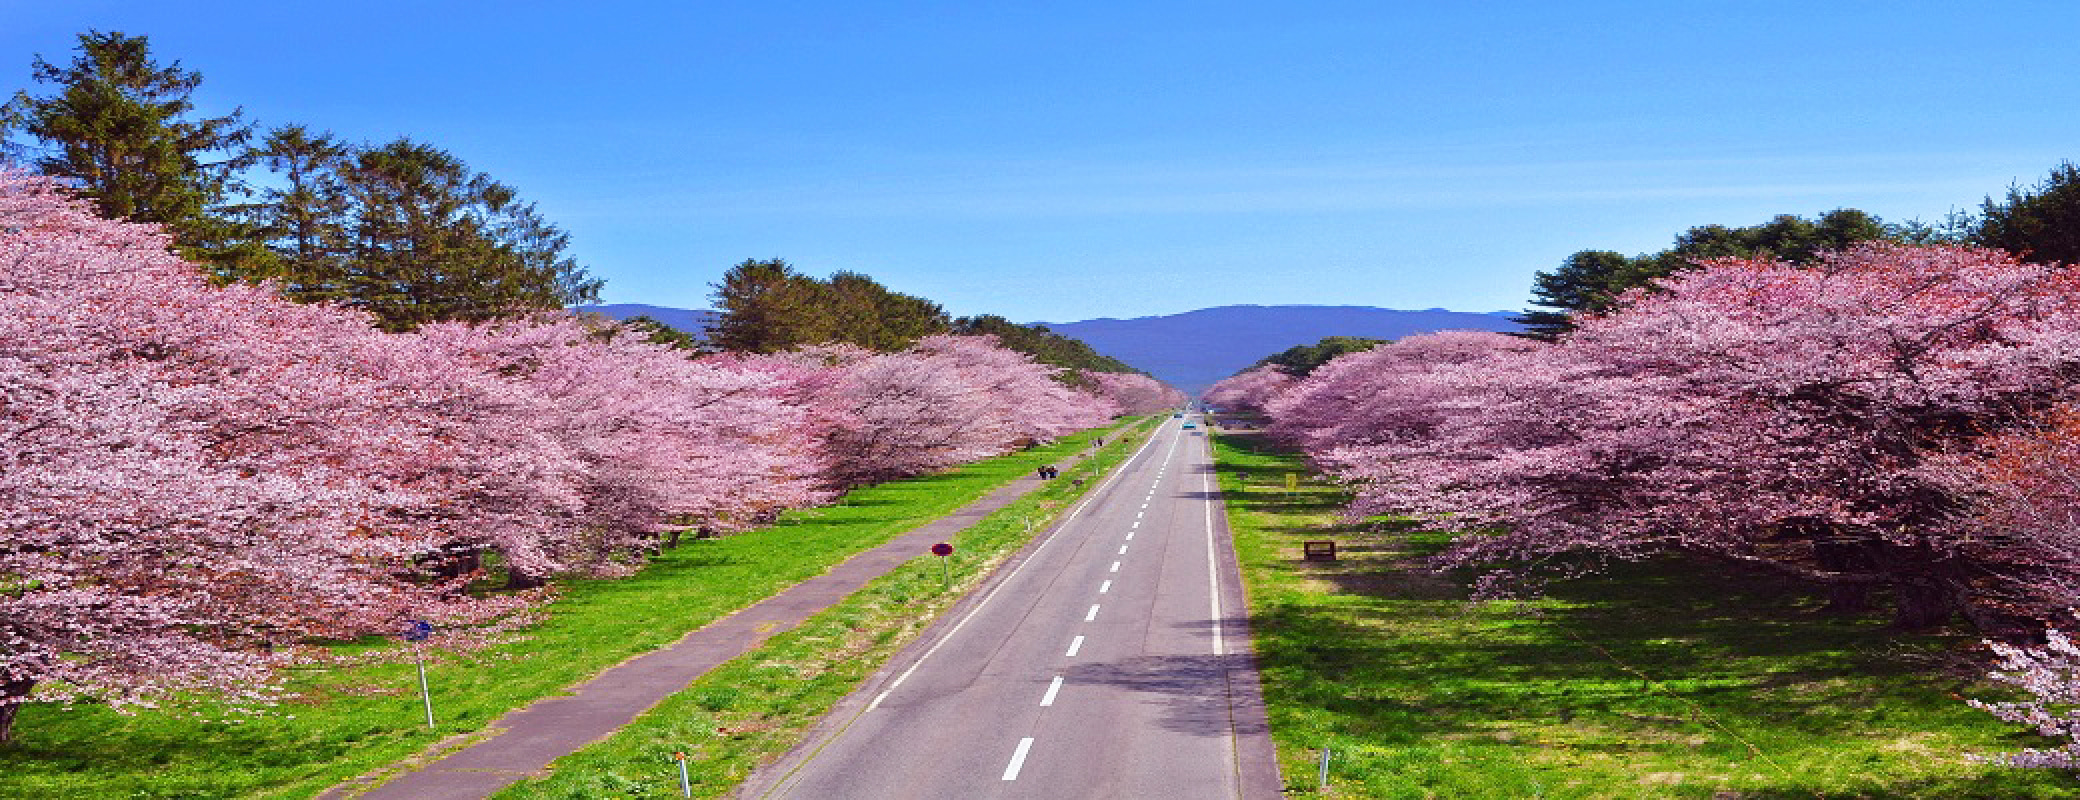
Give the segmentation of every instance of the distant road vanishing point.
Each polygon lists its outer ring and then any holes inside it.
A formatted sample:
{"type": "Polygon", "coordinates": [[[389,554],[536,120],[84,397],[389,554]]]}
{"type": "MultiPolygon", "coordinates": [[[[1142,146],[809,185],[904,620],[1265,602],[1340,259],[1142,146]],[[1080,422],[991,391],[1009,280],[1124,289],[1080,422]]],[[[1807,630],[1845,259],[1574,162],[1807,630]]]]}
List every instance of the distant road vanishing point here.
{"type": "Polygon", "coordinates": [[[1249,645],[1244,598],[1203,429],[1183,429],[1188,419],[1173,419],[1079,507],[830,714],[795,752],[751,776],[739,797],[943,800],[986,798],[1279,798],[1282,793],[1249,645]]]}

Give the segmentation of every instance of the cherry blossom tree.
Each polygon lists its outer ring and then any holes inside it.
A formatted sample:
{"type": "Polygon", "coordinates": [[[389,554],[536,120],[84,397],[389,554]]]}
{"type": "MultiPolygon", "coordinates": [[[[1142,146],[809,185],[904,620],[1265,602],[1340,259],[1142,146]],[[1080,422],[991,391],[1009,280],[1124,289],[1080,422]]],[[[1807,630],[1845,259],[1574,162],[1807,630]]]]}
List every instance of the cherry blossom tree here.
{"type": "Polygon", "coordinates": [[[1274,365],[1267,364],[1247,370],[1215,383],[1202,394],[1203,401],[1209,405],[1227,411],[1259,412],[1276,396],[1299,379],[1274,365]]]}
{"type": "Polygon", "coordinates": [[[825,429],[824,444],[834,484],[846,486],[933,472],[1104,423],[1119,411],[1109,400],[1068,387],[1053,379],[1056,370],[999,345],[989,336],[934,335],[900,352],[882,353],[842,344],[809,347],[771,357],[777,370],[792,370],[796,391],[818,409],[813,415],[825,429]]]}
{"type": "Polygon", "coordinates": [[[986,428],[997,432],[998,442],[991,455],[1019,446],[1048,441],[1068,433],[1101,425],[1119,413],[1118,407],[1099,396],[1071,388],[1056,379],[1061,369],[1039,363],[1030,356],[1005,347],[992,335],[935,335],[920,340],[911,350],[949,365],[973,391],[981,393],[993,418],[986,428]]]}
{"type": "Polygon", "coordinates": [[[362,634],[406,611],[456,604],[440,585],[397,581],[395,570],[434,541],[412,530],[387,526],[379,509],[419,503],[411,488],[371,478],[370,463],[410,452],[389,429],[384,406],[412,403],[370,365],[390,346],[358,314],[283,302],[261,287],[210,288],[196,269],[168,252],[169,240],[156,227],[103,220],[41,178],[0,171],[0,440],[8,443],[0,470],[0,739],[10,733],[14,710],[41,684],[47,698],[90,696],[114,705],[147,704],[178,689],[208,689],[249,697],[264,691],[267,672],[286,656],[277,646],[313,637],[362,634]]]}
{"type": "Polygon", "coordinates": [[[275,670],[306,642],[389,631],[407,617],[471,626],[507,618],[541,600],[540,592],[477,598],[460,590],[480,573],[455,555],[491,549],[522,582],[565,571],[612,574],[631,568],[661,526],[740,529],[785,508],[822,502],[843,482],[938,469],[1104,422],[1118,407],[1053,380],[1054,371],[980,337],[931,337],[904,353],[874,354],[842,347],[783,359],[699,358],[563,316],[425,327],[412,334],[382,333],[360,312],[284,301],[267,286],[212,287],[155,227],[103,220],[45,179],[0,171],[0,494],[0,740],[11,734],[15,710],[30,698],[92,698],[122,708],[194,688],[249,698],[265,697],[275,670]]]}
{"type": "Polygon", "coordinates": [[[477,374],[500,376],[507,407],[473,417],[498,429],[469,434],[484,438],[486,450],[455,461],[446,474],[466,482],[443,493],[506,497],[510,502],[459,506],[444,522],[455,536],[476,535],[500,553],[521,584],[551,573],[575,570],[607,575],[631,569],[657,530],[667,523],[713,530],[738,530],[781,509],[823,503],[824,462],[806,408],[791,397],[784,380],[729,360],[691,360],[668,346],[590,328],[569,314],[472,326],[455,322],[426,326],[418,334],[432,346],[472,366],[477,374]],[[515,452],[491,435],[527,428],[569,459],[568,463],[533,463],[515,471],[500,455],[515,452]],[[553,497],[529,496],[540,474],[564,473],[570,492],[553,497]]]}
{"type": "Polygon", "coordinates": [[[2060,628],[2075,623],[2074,599],[2080,596],[2080,470],[2080,411],[2069,405],[2055,410],[2038,426],[1989,437],[1970,451],[1937,456],[1934,471],[1970,499],[1969,512],[1958,517],[1957,534],[1999,580],[1983,582],[1991,598],[2014,616],[2049,620],[2041,643],[1986,640],[1997,659],[1991,679],[2026,691],[2026,700],[1994,702],[1973,700],[1969,703],[2006,721],[2027,725],[2045,736],[2065,740],[2055,749],[2029,749],[1983,759],[2015,767],[2080,768],[2080,651],[2060,628]]]}
{"type": "Polygon", "coordinates": [[[1131,373],[1083,371],[1083,376],[1097,387],[1098,393],[1119,407],[1124,414],[1139,415],[1155,414],[1182,407],[1189,401],[1182,392],[1146,375],[1131,373]]]}
{"type": "Polygon", "coordinates": [[[1326,453],[1337,447],[1368,443],[1376,435],[1402,426],[1381,424],[1382,419],[1397,412],[1387,408],[1371,408],[1371,403],[1406,403],[1410,394],[1378,391],[1379,385],[1421,380],[1424,375],[1442,366],[1472,362],[1505,352],[1527,352],[1541,348],[1539,342],[1495,333],[1471,331],[1448,331],[1414,336],[1334,358],[1300,380],[1285,384],[1260,405],[1273,421],[1266,432],[1307,452],[1326,453]]]}
{"type": "Polygon", "coordinates": [[[1680,550],[1775,568],[1835,587],[1837,604],[1853,607],[1873,584],[1891,587],[1902,626],[1933,625],[1960,609],[1990,623],[1979,592],[1986,560],[1950,528],[1961,497],[1929,471],[1929,454],[2025,423],[2080,378],[2080,320],[2076,276],[1988,250],[1872,244],[1825,256],[1810,269],[1757,260],[1718,260],[1661,283],[1659,292],[1628,297],[1622,312],[1591,320],[1554,347],[1499,354],[1373,385],[1379,394],[1350,425],[1368,429],[1371,441],[1340,446],[1319,456],[1358,484],[1356,513],[1411,513],[1464,532],[1440,563],[1493,566],[1491,587],[1531,574],[1570,574],[1604,560],[1680,550]]]}
{"type": "Polygon", "coordinates": [[[1971,448],[1934,454],[1923,474],[1962,500],[1962,510],[1953,517],[1949,534],[1984,574],[1975,584],[1980,603],[2034,631],[2039,623],[2068,627],[2080,622],[2074,606],[2080,595],[2080,470],[2080,408],[2069,402],[2053,409],[2039,421],[1978,440],[1971,448]]]}
{"type": "Polygon", "coordinates": [[[2046,631],[2046,643],[2039,647],[2021,646],[1992,641],[1986,642],[1997,656],[1996,669],[1989,674],[1990,679],[2020,688],[2030,696],[2026,700],[1991,702],[1970,699],[1968,703],[2005,721],[2027,725],[2042,735],[2064,740],[2058,747],[2049,749],[2027,748],[2018,752],[1978,758],[1982,760],[2014,767],[2080,769],[2080,651],[2066,634],[2056,628],[2046,631]]]}

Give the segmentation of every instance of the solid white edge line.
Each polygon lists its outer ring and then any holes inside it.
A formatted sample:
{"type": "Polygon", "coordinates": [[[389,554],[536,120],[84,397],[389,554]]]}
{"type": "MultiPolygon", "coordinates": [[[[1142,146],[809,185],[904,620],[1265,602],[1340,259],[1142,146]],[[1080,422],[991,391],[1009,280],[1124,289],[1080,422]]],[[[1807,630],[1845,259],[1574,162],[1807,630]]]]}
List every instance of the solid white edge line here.
{"type": "Polygon", "coordinates": [[[1002,776],[1002,780],[1007,781],[1015,780],[1034,740],[1033,737],[1024,737],[1020,741],[1013,755],[1002,776]]]}
{"type": "Polygon", "coordinates": [[[1058,675],[1054,677],[1050,686],[1039,704],[1043,707],[1048,707],[1053,704],[1063,684],[1063,677],[1058,675]]]}
{"type": "Polygon", "coordinates": [[[1075,657],[1079,651],[1085,639],[1083,635],[1078,635],[1073,638],[1070,646],[1064,657],[1075,657]]]}
{"type": "Polygon", "coordinates": [[[1215,498],[1210,476],[1202,474],[1202,486],[1207,499],[1204,508],[1210,594],[1210,615],[1213,638],[1213,655],[1224,655],[1224,636],[1222,626],[1219,581],[1212,512],[1215,498]]]}

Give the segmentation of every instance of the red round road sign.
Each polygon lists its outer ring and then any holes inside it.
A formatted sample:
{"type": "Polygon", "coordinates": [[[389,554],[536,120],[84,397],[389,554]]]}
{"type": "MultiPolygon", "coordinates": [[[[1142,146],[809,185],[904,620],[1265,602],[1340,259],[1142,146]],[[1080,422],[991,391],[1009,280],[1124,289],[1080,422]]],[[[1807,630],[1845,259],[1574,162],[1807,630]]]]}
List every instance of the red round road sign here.
{"type": "Polygon", "coordinates": [[[940,556],[948,556],[952,554],[953,548],[949,543],[938,543],[931,548],[931,552],[935,555],[940,556]]]}

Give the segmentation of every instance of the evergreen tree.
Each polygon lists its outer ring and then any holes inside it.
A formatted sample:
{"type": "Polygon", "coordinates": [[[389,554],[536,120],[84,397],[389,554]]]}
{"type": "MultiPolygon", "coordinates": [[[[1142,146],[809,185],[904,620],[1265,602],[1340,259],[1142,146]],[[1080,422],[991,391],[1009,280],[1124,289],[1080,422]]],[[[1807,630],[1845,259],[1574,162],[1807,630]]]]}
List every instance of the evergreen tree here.
{"type": "Polygon", "coordinates": [[[287,125],[271,131],[253,152],[259,164],[280,176],[287,186],[262,190],[251,210],[258,235],[277,256],[277,277],[286,296],[301,301],[342,301],[348,298],[344,280],[350,259],[349,232],[351,205],[341,173],[354,149],[327,133],[314,133],[302,125],[287,125]]]}
{"type": "Polygon", "coordinates": [[[12,142],[10,149],[36,154],[29,162],[44,173],[67,181],[108,217],[164,225],[189,256],[212,263],[220,278],[246,277],[266,270],[266,252],[252,243],[248,230],[225,212],[238,187],[238,171],[249,163],[239,149],[252,134],[240,111],[217,117],[195,117],[192,96],[203,76],[174,62],[163,67],[154,61],[147,37],[91,30],[79,36],[79,54],[69,65],[55,65],[38,56],[32,62],[33,81],[55,88],[42,97],[19,91],[0,111],[0,132],[27,134],[38,146],[12,142]]]}
{"type": "Polygon", "coordinates": [[[775,353],[828,340],[819,337],[831,327],[822,319],[829,309],[820,305],[818,281],[799,272],[781,258],[765,260],[748,259],[732,267],[714,288],[720,314],[711,333],[711,341],[724,352],[775,353]]]}
{"type": "Polygon", "coordinates": [[[891,291],[868,276],[857,272],[842,271],[834,274],[822,288],[827,294],[833,328],[825,333],[826,340],[850,342],[873,350],[889,352],[905,349],[925,336],[946,332],[949,326],[947,315],[939,305],[921,297],[891,291]]]}
{"type": "Polygon", "coordinates": [[[377,147],[358,150],[338,175],[352,213],[347,223],[347,261],[338,273],[298,276],[315,295],[329,296],[376,314],[385,328],[398,331],[441,320],[473,321],[596,302],[601,284],[565,253],[569,236],[546,221],[511,188],[473,170],[447,151],[405,138],[377,147]]]}
{"type": "Polygon", "coordinates": [[[781,259],[747,260],[730,269],[714,288],[721,313],[711,339],[722,351],[776,353],[811,344],[846,343],[881,352],[894,352],[908,347],[924,337],[948,331],[948,317],[938,304],[917,296],[893,292],[864,274],[842,270],[825,281],[801,273],[781,259]]]}
{"type": "Polygon", "coordinates": [[[1342,355],[1370,350],[1390,340],[1363,337],[1329,336],[1312,345],[1299,345],[1260,360],[1252,367],[1272,365],[1293,376],[1306,377],[1317,368],[1342,355]]]}
{"type": "Polygon", "coordinates": [[[1550,310],[1529,310],[1513,320],[1527,327],[1524,335],[1534,338],[1550,339],[1572,329],[1571,314],[1579,312],[1595,313],[1606,309],[1615,294],[1618,281],[1632,269],[1632,259],[1612,251],[1586,250],[1572,254],[1558,269],[1536,273],[1533,283],[1533,304],[1550,310]]]}
{"type": "Polygon", "coordinates": [[[2035,187],[2011,187],[2004,201],[1986,198],[1978,229],[1974,237],[1975,243],[2002,249],[2033,262],[2071,265],[2080,264],[2080,167],[2070,162],[2063,162],[2035,187]]]}
{"type": "Polygon", "coordinates": [[[1084,386],[1087,382],[1080,373],[1087,372],[1145,374],[1124,363],[1095,351],[1085,342],[1053,332],[1043,325],[1019,325],[997,315],[980,315],[955,319],[951,332],[961,335],[993,335],[1008,349],[1025,354],[1039,362],[1064,369],[1060,379],[1073,385],[1084,386]]]}
{"type": "Polygon", "coordinates": [[[1842,251],[1860,242],[1875,240],[1898,241],[1923,235],[1911,227],[1887,226],[1877,217],[1856,209],[1836,209],[1812,221],[1796,215],[1780,215],[1761,225],[1737,228],[1714,224],[1694,227],[1677,237],[1671,249],[1629,258],[1611,251],[1586,250],[1573,254],[1557,270],[1536,273],[1533,286],[1534,304],[1548,310],[1529,310],[1515,320],[1528,328],[1523,335],[1548,341],[1573,329],[1575,313],[1605,313],[1613,308],[1619,296],[1634,288],[1652,288],[1657,281],[1694,268],[1699,261],[1717,258],[1759,258],[1807,265],[1824,253],[1842,251]]]}

